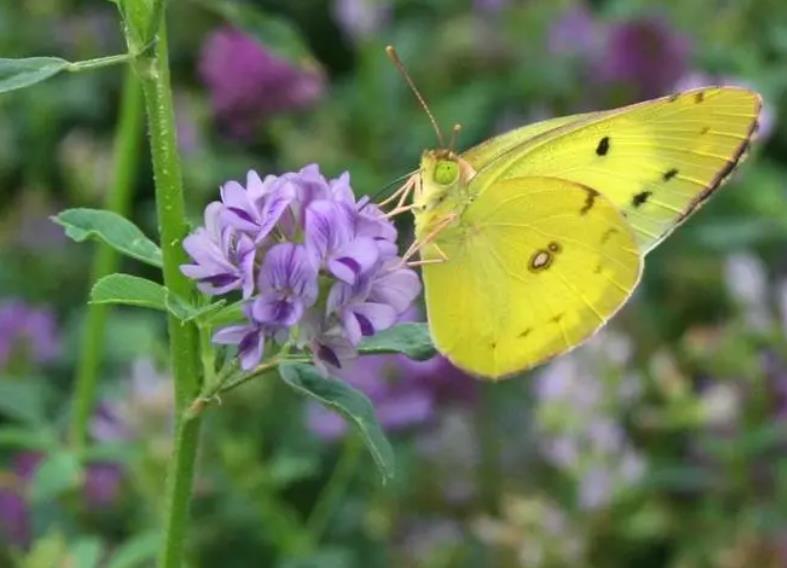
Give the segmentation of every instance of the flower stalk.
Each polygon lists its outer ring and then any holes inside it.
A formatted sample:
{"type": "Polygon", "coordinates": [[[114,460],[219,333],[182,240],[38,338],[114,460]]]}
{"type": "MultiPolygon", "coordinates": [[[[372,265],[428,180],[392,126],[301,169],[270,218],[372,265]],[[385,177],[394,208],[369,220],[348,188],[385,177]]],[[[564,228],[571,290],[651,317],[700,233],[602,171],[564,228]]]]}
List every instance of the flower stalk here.
{"type": "MultiPolygon", "coordinates": [[[[156,199],[160,238],[163,257],[163,277],[165,286],[173,293],[184,298],[192,297],[194,290],[192,282],[181,273],[179,267],[185,260],[182,242],[188,230],[185,212],[180,160],[177,151],[173,102],[170,82],[165,18],[162,12],[158,17],[154,51],[136,57],[135,67],[142,83],[149,126],[151,150],[156,190],[156,199]]],[[[190,402],[198,392],[202,373],[197,328],[193,323],[184,323],[170,315],[168,323],[171,363],[174,382],[176,414],[176,437],[173,456],[167,478],[167,493],[165,511],[163,544],[159,556],[159,565],[165,567],[177,567],[182,565],[189,506],[200,427],[200,416],[185,413],[190,402]]],[[[129,43],[133,48],[133,38],[129,36],[129,43]]]]}
{"type": "MultiPolygon", "coordinates": [[[[115,134],[114,149],[115,162],[114,181],[106,199],[105,208],[123,216],[127,215],[131,201],[139,163],[143,105],[141,88],[133,70],[129,67],[126,71],[119,119],[115,134]]],[[[104,304],[91,304],[88,309],[81,340],[80,352],[73,396],[72,411],[69,436],[71,443],[77,450],[84,446],[90,418],[94,410],[97,379],[101,366],[108,306],[104,304]]],[[[110,246],[99,244],[94,257],[91,282],[95,282],[118,269],[119,255],[110,246]]]]}

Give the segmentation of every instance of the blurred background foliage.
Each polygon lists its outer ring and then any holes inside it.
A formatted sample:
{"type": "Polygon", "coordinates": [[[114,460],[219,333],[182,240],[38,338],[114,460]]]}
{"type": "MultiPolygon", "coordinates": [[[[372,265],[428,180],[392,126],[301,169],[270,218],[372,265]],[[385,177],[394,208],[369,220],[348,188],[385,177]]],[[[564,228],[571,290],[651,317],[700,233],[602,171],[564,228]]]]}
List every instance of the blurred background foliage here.
{"type": "MultiPolygon", "coordinates": [[[[315,161],[330,177],[349,169],[357,193],[374,194],[416,166],[421,151],[437,144],[428,122],[382,50],[394,43],[444,129],[461,122],[460,149],[518,125],[551,116],[612,107],[704,84],[744,84],[762,92],[765,102],[759,140],[733,181],[649,258],[643,285],[612,325],[584,347],[522,378],[495,385],[477,384],[440,359],[418,364],[395,358],[364,358],[343,376],[370,395],[397,448],[398,477],[392,486],[380,487],[372,464],[338,417],[304,403],[274,381],[261,381],[227,397],[208,417],[199,463],[189,555],[193,566],[279,566],[284,567],[449,566],[745,568],[787,567],[787,5],[780,0],[702,1],[349,0],[315,1],[171,0],[170,37],[178,129],[188,203],[195,217],[227,179],[243,179],[247,169],[281,173],[315,161]]],[[[90,249],[68,243],[47,217],[65,206],[100,207],[112,176],[112,143],[123,73],[107,68],[96,73],[64,76],[0,99],[0,566],[149,566],[158,536],[163,478],[170,445],[171,398],[162,321],[147,312],[118,309],[110,313],[100,384],[102,400],[91,423],[92,447],[77,455],[69,449],[64,432],[89,282],[90,249]]],[[[0,3],[0,53],[5,57],[56,55],[75,61],[123,51],[115,5],[105,0],[27,0],[0,3]]],[[[132,217],[150,234],[156,234],[150,165],[144,160],[137,177],[132,217]]]]}

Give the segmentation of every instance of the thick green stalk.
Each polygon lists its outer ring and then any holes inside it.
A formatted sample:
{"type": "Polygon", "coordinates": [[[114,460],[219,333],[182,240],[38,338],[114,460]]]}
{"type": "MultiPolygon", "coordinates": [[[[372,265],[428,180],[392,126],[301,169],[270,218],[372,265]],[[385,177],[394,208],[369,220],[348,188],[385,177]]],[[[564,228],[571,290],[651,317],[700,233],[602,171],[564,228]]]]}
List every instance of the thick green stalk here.
{"type": "MultiPolygon", "coordinates": [[[[169,290],[184,298],[191,298],[194,292],[193,283],[181,273],[179,267],[187,261],[181,242],[188,232],[185,210],[180,163],[177,148],[172,93],[170,83],[165,19],[163,13],[159,19],[155,48],[151,55],[141,55],[135,64],[142,82],[149,125],[152,160],[155,179],[157,211],[163,258],[164,283],[169,290]]],[[[190,323],[184,324],[170,315],[169,326],[171,364],[174,382],[177,421],[174,451],[168,474],[163,545],[159,557],[159,565],[168,568],[182,566],[186,529],[200,426],[200,416],[194,416],[184,419],[184,413],[189,403],[198,393],[201,373],[197,327],[190,323]]]]}
{"type": "MultiPolygon", "coordinates": [[[[114,179],[106,197],[105,208],[127,217],[139,164],[142,128],[142,91],[133,70],[130,66],[126,71],[119,118],[114,137],[114,179]]],[[[94,409],[97,379],[101,366],[104,345],[105,328],[108,306],[101,304],[91,304],[88,309],[81,339],[80,354],[75,381],[70,428],[70,440],[75,448],[82,448],[85,442],[89,421],[94,409]]],[[[107,245],[98,244],[93,262],[91,283],[95,281],[117,270],[120,255],[107,245]]]]}

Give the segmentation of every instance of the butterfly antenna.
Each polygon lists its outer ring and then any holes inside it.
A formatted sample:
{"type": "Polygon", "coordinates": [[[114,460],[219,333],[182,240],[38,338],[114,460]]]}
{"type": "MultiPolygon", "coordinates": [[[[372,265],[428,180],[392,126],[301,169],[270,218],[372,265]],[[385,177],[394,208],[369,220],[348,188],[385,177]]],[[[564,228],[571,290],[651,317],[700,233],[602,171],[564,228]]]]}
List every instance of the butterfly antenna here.
{"type": "Polygon", "coordinates": [[[450,141],[448,149],[453,152],[455,148],[455,146],[458,136],[462,129],[462,124],[456,123],[453,127],[450,141]]]}
{"type": "Polygon", "coordinates": [[[436,120],[425,100],[415,85],[415,84],[398,55],[394,47],[390,45],[385,48],[388,56],[397,68],[407,83],[427,115],[436,133],[440,147],[445,148],[444,138],[436,120]]]}

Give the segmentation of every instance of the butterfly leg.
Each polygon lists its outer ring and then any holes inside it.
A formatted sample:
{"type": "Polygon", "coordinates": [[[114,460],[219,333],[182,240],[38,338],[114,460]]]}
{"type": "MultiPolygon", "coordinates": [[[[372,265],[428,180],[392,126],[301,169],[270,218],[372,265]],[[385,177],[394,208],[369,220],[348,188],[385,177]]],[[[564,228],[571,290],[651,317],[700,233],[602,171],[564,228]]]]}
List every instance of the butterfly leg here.
{"type": "Polygon", "coordinates": [[[410,261],[405,264],[409,267],[414,267],[426,265],[431,264],[440,264],[448,260],[448,256],[436,243],[432,243],[433,250],[438,254],[439,258],[429,259],[423,259],[416,261],[410,261]]]}
{"type": "Polygon", "coordinates": [[[397,205],[395,206],[394,210],[402,206],[411,192],[415,189],[416,181],[415,176],[411,176],[405,183],[390,196],[377,205],[381,208],[390,203],[398,199],[397,205]]]}
{"type": "MultiPolygon", "coordinates": [[[[426,245],[431,244],[440,257],[439,259],[431,259],[441,262],[448,260],[447,255],[433,241],[439,234],[443,230],[456,220],[458,214],[451,213],[436,223],[433,229],[422,239],[413,242],[404,254],[401,261],[400,266],[406,265],[411,257],[423,249],[426,245]]],[[[428,264],[433,262],[426,261],[428,264]]]]}

